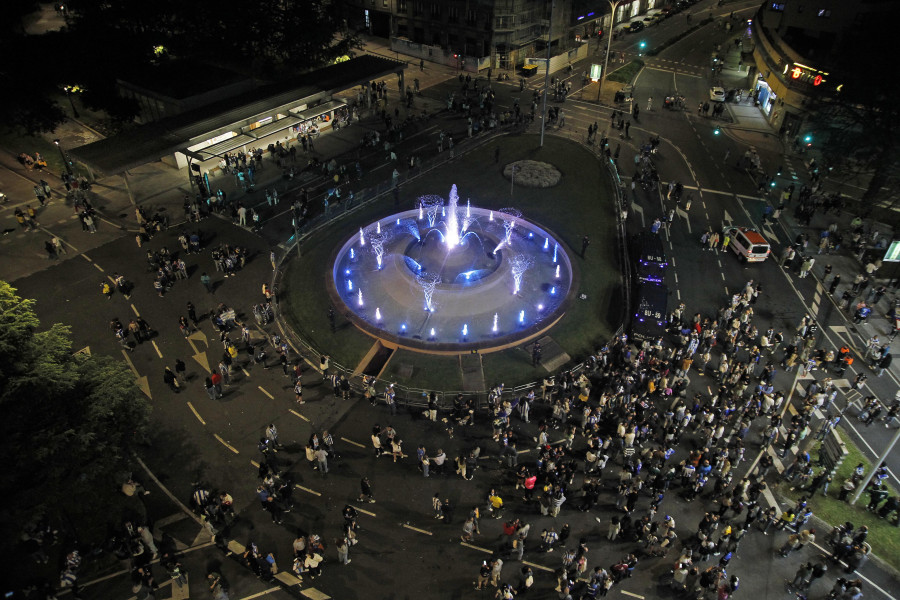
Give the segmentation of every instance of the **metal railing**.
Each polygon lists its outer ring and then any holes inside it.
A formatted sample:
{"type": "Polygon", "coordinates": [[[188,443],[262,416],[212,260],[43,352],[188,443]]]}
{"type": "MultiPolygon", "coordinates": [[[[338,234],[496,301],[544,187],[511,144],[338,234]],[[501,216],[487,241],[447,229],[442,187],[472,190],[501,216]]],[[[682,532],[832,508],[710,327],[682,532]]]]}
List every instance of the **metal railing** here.
{"type": "MultiPolygon", "coordinates": [[[[373,384],[378,398],[382,398],[386,388],[392,384],[397,405],[412,407],[427,407],[429,394],[435,393],[439,410],[446,411],[453,407],[453,401],[460,396],[464,400],[475,398],[477,408],[487,406],[489,390],[476,391],[458,390],[436,390],[403,385],[387,380],[375,379],[373,384]]],[[[622,318],[613,339],[622,335],[630,304],[630,280],[625,233],[625,225],[622,215],[625,199],[623,187],[615,162],[601,154],[600,159],[604,162],[611,177],[617,213],[616,236],[620,254],[625,300],[622,318]]],[[[361,190],[355,197],[353,204],[331,214],[323,213],[312,220],[301,232],[294,244],[301,244],[312,235],[333,222],[343,218],[382,198],[394,188],[392,181],[361,190]]],[[[317,370],[322,353],[311,345],[293,329],[283,316],[278,305],[280,295],[275,293],[275,323],[284,339],[289,341],[295,351],[317,370]]],[[[469,151],[481,146],[500,134],[522,132],[526,127],[519,125],[511,125],[477,137],[464,139],[456,148],[469,151]]],[[[343,364],[329,360],[329,372],[345,376],[349,381],[352,389],[359,394],[364,392],[363,375],[343,364]]],[[[455,158],[448,151],[423,162],[422,166],[404,177],[405,182],[423,175],[455,158]]],[[[542,379],[502,389],[501,398],[514,398],[544,385],[542,379]]],[[[273,289],[278,290],[283,272],[281,265],[291,252],[286,252],[282,256],[273,275],[273,289]]],[[[568,369],[546,376],[558,378],[569,373],[576,375],[586,368],[586,362],[581,362],[568,369]]],[[[561,137],[573,138],[596,154],[596,149],[587,144],[573,133],[552,132],[561,137]]]]}

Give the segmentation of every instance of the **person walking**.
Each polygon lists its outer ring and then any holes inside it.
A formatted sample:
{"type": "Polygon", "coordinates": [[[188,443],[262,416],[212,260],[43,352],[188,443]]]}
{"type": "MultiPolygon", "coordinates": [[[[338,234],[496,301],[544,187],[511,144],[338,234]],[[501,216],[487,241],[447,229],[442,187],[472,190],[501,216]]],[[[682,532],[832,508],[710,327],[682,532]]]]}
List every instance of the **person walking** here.
{"type": "Polygon", "coordinates": [[[375,503],[376,501],[374,498],[372,487],[370,482],[368,478],[364,476],[360,482],[360,495],[357,502],[361,502],[365,501],[369,503],[375,503]]]}

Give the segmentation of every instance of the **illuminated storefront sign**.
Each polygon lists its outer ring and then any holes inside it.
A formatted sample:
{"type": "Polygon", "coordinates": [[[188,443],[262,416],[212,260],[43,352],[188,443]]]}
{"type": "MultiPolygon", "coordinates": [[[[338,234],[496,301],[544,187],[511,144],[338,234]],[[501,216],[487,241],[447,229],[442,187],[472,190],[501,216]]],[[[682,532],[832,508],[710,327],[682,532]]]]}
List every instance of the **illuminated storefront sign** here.
{"type": "Polygon", "coordinates": [[[792,65],[785,65],[783,75],[793,80],[800,81],[814,86],[818,86],[825,82],[829,73],[820,71],[811,67],[797,63],[792,63],[792,65]]]}

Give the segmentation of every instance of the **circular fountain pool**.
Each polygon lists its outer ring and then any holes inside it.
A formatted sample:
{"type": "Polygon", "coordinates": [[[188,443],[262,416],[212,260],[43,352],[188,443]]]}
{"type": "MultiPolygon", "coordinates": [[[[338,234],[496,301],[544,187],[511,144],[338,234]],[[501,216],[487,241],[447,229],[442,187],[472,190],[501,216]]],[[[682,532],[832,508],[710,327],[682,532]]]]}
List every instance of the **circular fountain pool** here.
{"type": "Polygon", "coordinates": [[[454,185],[446,202],[435,196],[421,197],[418,209],[391,215],[362,228],[337,250],[328,290],[337,306],[343,304],[350,319],[362,330],[390,344],[425,352],[452,353],[469,350],[490,351],[504,348],[542,334],[561,317],[573,289],[573,268],[566,252],[553,234],[511,209],[492,211],[460,203],[454,185]]]}

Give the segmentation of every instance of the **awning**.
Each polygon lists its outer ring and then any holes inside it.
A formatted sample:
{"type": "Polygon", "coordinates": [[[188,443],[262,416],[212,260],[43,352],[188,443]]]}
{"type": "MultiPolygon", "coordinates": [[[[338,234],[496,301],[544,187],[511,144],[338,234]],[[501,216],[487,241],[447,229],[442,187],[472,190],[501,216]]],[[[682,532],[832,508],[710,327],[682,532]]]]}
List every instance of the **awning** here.
{"type": "Polygon", "coordinates": [[[274,134],[289,128],[301,122],[301,118],[294,116],[286,116],[263,126],[244,131],[244,133],[256,139],[260,139],[272,134],[274,134]]]}
{"type": "Polygon", "coordinates": [[[291,111],[293,115],[302,121],[308,120],[329,112],[338,108],[346,106],[346,103],[338,100],[330,100],[321,104],[303,111],[291,111]]]}
{"type": "Polygon", "coordinates": [[[241,147],[246,144],[253,144],[257,139],[245,134],[240,134],[208,147],[195,150],[194,153],[204,156],[203,160],[208,160],[212,158],[219,157],[226,153],[241,147]]]}

